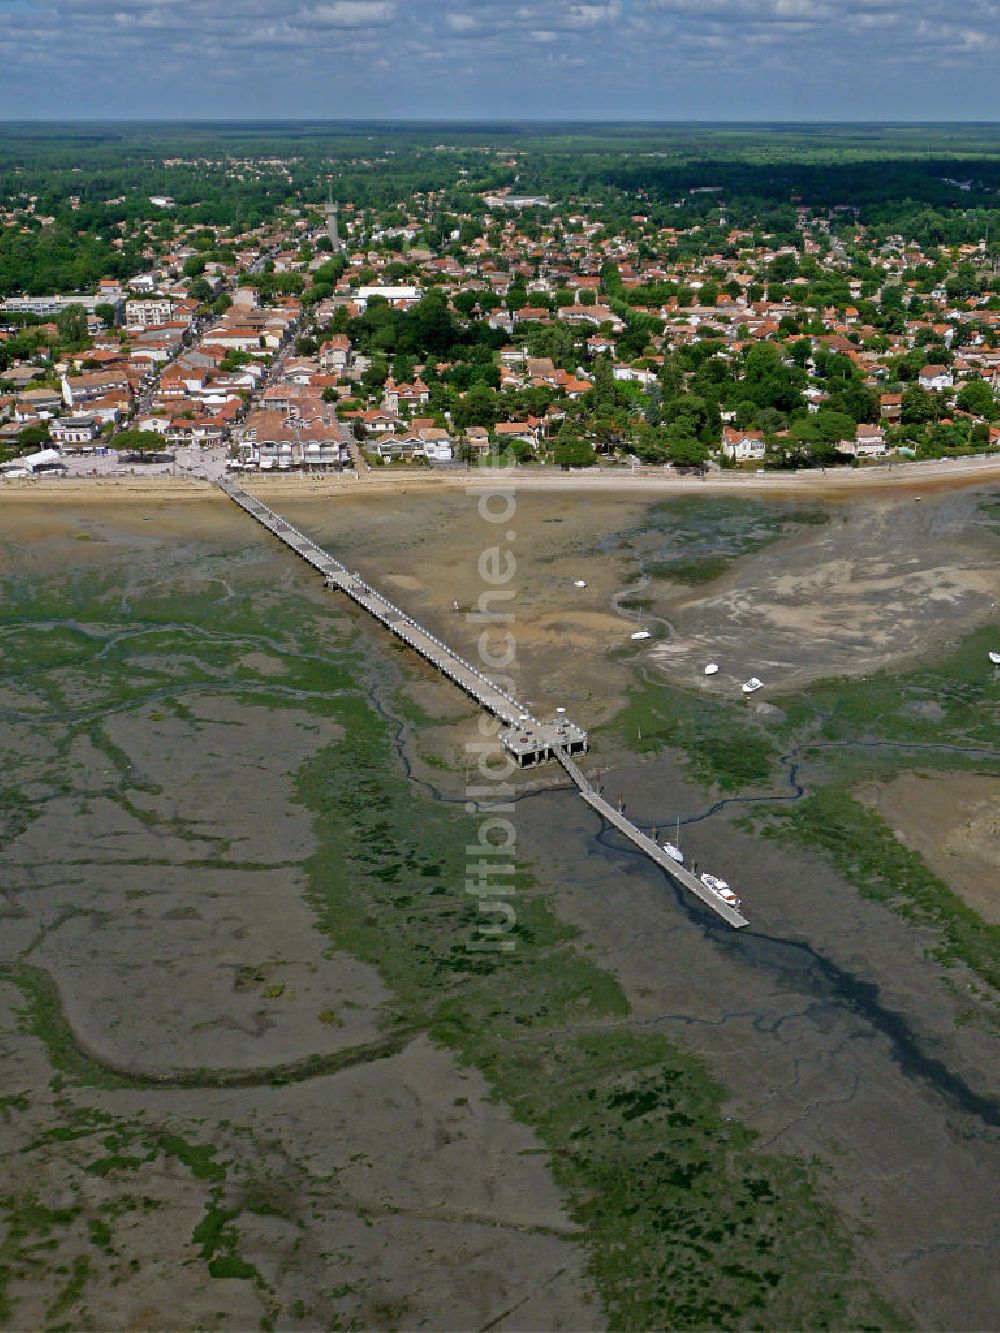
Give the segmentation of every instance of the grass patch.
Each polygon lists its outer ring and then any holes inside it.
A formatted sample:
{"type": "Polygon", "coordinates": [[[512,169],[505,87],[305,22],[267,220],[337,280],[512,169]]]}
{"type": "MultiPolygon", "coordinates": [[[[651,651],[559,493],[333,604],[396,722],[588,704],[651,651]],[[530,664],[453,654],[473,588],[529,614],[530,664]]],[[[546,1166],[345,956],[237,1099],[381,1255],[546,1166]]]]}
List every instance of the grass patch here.
{"type": "Polygon", "coordinates": [[[725,573],[731,566],[732,560],[722,556],[706,556],[701,558],[682,559],[672,562],[654,562],[644,565],[644,572],[652,577],[667,579],[689,585],[696,585],[713,581],[725,573]]]}
{"type": "Polygon", "coordinates": [[[91,1272],[91,1262],[87,1255],[78,1255],[73,1258],[69,1279],[46,1313],[46,1317],[50,1325],[78,1303],[91,1272]]]}
{"type": "Polygon", "coordinates": [[[745,708],[681,690],[664,682],[644,681],[632,687],[626,704],[608,725],[632,751],[651,754],[665,747],[679,749],[685,757],[688,773],[691,778],[724,791],[736,791],[753,786],[765,786],[771,782],[779,753],[772,739],[748,715],[745,708]]]}
{"type": "Polygon", "coordinates": [[[806,692],[777,699],[785,715],[781,733],[790,737],[861,741],[871,739],[931,743],[978,744],[997,750],[1000,727],[1000,674],[989,663],[987,652],[997,644],[997,629],[986,627],[972,633],[937,658],[905,672],[883,670],[862,679],[832,679],[813,683],[806,692]]]}
{"type": "Polygon", "coordinates": [[[615,553],[637,555],[644,575],[690,585],[707,584],[727,572],[739,558],[755,553],[803,528],[823,525],[830,519],[827,510],[814,505],[779,504],[736,497],[690,497],[662,501],[650,506],[639,526],[610,540],[615,553]]]}
{"type": "Polygon", "coordinates": [[[34,1193],[8,1195],[0,1199],[0,1211],[5,1223],[4,1232],[0,1240],[0,1325],[6,1328],[12,1327],[12,1319],[15,1306],[10,1294],[10,1283],[21,1278],[37,1263],[36,1252],[38,1247],[48,1247],[53,1237],[65,1232],[74,1223],[81,1210],[76,1206],[53,1209],[42,1204],[34,1193]]]}

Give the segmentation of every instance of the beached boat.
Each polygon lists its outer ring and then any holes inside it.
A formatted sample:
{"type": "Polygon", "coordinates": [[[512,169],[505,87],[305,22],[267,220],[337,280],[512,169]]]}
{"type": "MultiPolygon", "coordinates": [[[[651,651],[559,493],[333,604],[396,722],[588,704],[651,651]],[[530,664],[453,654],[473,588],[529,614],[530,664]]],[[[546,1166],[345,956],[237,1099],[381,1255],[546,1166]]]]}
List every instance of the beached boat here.
{"type": "Polygon", "coordinates": [[[715,663],[710,663],[704,667],[704,674],[707,676],[713,676],[719,672],[719,666],[715,663]]]}
{"type": "Polygon", "coordinates": [[[574,581],[574,586],[581,589],[587,587],[586,581],[579,579],[574,581]]]}
{"type": "Polygon", "coordinates": [[[750,694],[755,692],[763,687],[763,683],[758,677],[752,677],[742,685],[742,690],[744,694],[750,694]]]}
{"type": "Polygon", "coordinates": [[[988,655],[989,659],[992,664],[1000,666],[1000,652],[994,651],[989,651],[988,655]]]}
{"type": "Polygon", "coordinates": [[[641,630],[633,633],[630,636],[632,640],[645,640],[651,637],[651,632],[647,630],[641,630]]]}

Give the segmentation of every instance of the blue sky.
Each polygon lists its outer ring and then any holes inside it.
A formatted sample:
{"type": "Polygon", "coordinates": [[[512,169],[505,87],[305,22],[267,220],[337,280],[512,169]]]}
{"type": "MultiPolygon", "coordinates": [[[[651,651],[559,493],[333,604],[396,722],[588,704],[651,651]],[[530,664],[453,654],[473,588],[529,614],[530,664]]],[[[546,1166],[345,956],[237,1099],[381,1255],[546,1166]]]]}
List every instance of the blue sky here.
{"type": "Polygon", "coordinates": [[[800,119],[1000,120],[1000,0],[528,0],[112,0],[0,0],[0,116],[8,118],[299,118],[800,119]]]}

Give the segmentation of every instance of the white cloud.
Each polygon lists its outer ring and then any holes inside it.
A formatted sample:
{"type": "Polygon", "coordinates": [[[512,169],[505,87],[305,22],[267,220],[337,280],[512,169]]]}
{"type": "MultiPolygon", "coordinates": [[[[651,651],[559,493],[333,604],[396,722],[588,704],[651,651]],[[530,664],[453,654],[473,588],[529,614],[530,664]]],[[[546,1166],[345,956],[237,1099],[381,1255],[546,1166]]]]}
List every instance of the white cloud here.
{"type": "MultiPolygon", "coordinates": [[[[228,105],[234,116],[255,114],[263,95],[270,114],[313,116],[448,115],[684,116],[780,116],[785,108],[815,116],[974,115],[982,120],[996,113],[1000,95],[991,65],[1000,46],[1000,0],[795,0],[405,0],[266,0],[12,0],[0,0],[0,50],[5,58],[0,114],[12,116],[75,114],[95,87],[95,71],[114,70],[117,100],[108,100],[105,114],[200,114],[202,108],[228,105]],[[373,60],[384,55],[395,75],[390,84],[372,88],[373,60]],[[926,102],[926,86],[949,81],[935,108],[926,102]],[[47,97],[45,83],[57,89],[62,102],[47,97]],[[969,89],[975,87],[979,101],[969,106],[969,89]],[[383,30],[395,22],[390,43],[383,30]]],[[[92,97],[87,114],[99,112],[92,97]]]]}
{"type": "Polygon", "coordinates": [[[454,12],[446,15],[444,21],[447,28],[456,33],[474,32],[480,28],[480,21],[474,16],[464,12],[454,12]]]}
{"type": "Polygon", "coordinates": [[[301,14],[304,21],[340,28],[358,28],[384,26],[395,17],[395,0],[334,0],[329,4],[323,4],[301,14]]]}

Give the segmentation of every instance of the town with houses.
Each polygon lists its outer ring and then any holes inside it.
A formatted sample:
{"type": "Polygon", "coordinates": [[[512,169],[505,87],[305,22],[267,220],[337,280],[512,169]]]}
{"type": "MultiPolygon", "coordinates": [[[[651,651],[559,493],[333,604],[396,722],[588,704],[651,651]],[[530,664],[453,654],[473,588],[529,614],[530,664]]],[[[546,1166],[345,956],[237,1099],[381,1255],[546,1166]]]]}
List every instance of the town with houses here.
{"type": "Polygon", "coordinates": [[[796,210],[794,237],[727,226],[724,198],[706,221],[682,230],[655,226],[639,207],[618,232],[592,217],[584,200],[563,205],[506,191],[482,194],[480,210],[456,217],[448,234],[428,243],[441,200],[419,193],[394,209],[389,223],[378,209],[328,202],[281,210],[273,223],[246,230],[170,225],[172,198],[151,197],[162,219],[138,235],[147,269],[123,280],[104,278],[93,291],[9,296],[0,304],[0,471],[6,478],[165,463],[177,448],[212,450],[231,471],[318,471],[395,467],[455,469],[501,454],[523,466],[667,468],[682,470],[870,466],[891,460],[976,454],[1000,447],[1000,286],[985,243],[923,248],[902,236],[872,237],[850,207],[796,210]]]}

